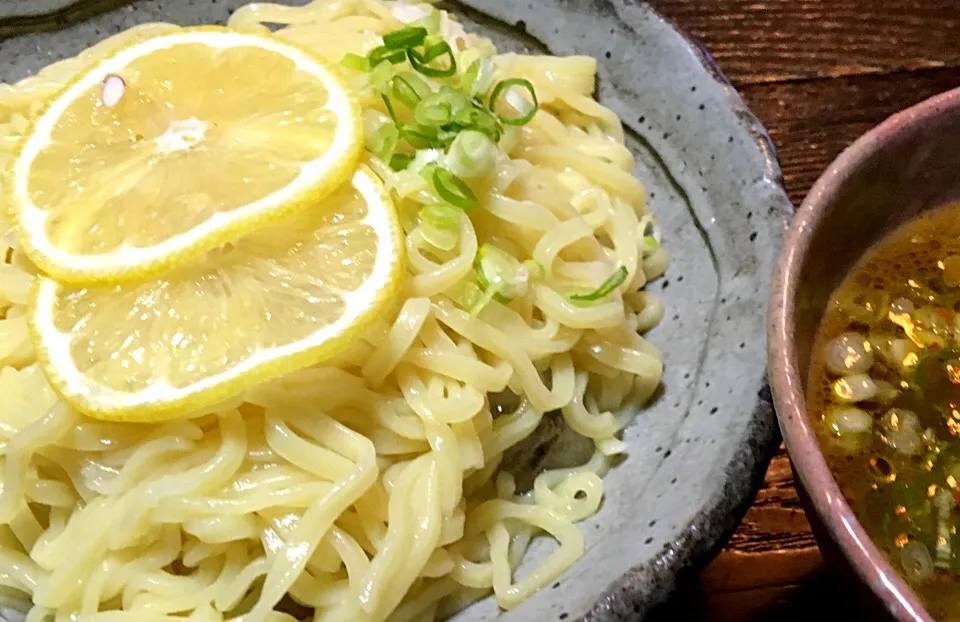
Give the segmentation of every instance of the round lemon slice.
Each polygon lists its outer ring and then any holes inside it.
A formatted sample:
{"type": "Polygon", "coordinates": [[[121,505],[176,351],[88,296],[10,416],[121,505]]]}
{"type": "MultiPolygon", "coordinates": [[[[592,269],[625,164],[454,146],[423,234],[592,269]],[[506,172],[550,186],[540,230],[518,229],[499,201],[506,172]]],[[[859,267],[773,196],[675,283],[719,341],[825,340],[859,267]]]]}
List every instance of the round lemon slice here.
{"type": "Polygon", "coordinates": [[[359,162],[362,148],[362,123],[358,103],[338,76],[311,52],[268,36],[242,33],[214,26],[179,30],[131,43],[80,75],[57,94],[29,128],[12,163],[6,196],[26,253],[43,270],[61,281],[80,284],[111,283],[154,276],[276,219],[314,204],[347,180],[359,162]]]}
{"type": "Polygon", "coordinates": [[[378,177],[362,166],[348,183],[317,207],[209,253],[192,263],[148,282],[91,288],[68,286],[40,276],[30,317],[30,330],[43,368],[56,391],[75,408],[96,418],[120,421],[154,421],[181,416],[231,398],[257,382],[316,363],[341,351],[362,333],[395,296],[402,272],[402,240],[396,212],[378,177]]]}

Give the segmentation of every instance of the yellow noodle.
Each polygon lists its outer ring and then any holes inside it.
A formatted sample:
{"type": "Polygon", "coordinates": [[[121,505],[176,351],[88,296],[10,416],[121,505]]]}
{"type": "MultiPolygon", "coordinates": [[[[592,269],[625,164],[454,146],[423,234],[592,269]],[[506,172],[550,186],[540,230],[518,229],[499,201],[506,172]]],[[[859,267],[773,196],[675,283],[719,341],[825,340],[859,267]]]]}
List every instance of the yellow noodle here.
{"type": "MultiPolygon", "coordinates": [[[[663,357],[642,335],[661,321],[664,305],[641,287],[667,270],[668,253],[643,238],[648,217],[644,187],[630,175],[634,162],[616,115],[593,99],[597,67],[595,59],[496,54],[491,42],[470,34],[443,13],[440,32],[470,59],[492,58],[496,79],[519,76],[534,83],[541,111],[523,128],[506,128],[491,174],[470,181],[478,206],[459,215],[458,236],[437,248],[418,219],[422,206],[440,201],[432,185],[414,170],[395,171],[372,156],[366,160],[393,193],[406,237],[408,275],[399,300],[364,336],[328,362],[258,386],[212,412],[161,424],[102,423],[82,417],[58,399],[39,369],[25,320],[35,269],[20,249],[4,209],[0,209],[0,470],[0,588],[26,595],[33,603],[27,621],[141,622],[185,619],[248,622],[292,622],[292,616],[273,610],[285,599],[314,609],[314,620],[425,622],[442,619],[492,593],[500,607],[510,609],[563,573],[584,551],[584,539],[575,523],[599,511],[604,493],[602,477],[625,448],[619,434],[659,385],[663,357]],[[537,473],[529,492],[505,469],[512,449],[534,435],[551,411],[596,447],[587,465],[537,473]],[[534,260],[543,268],[510,300],[490,300],[480,309],[465,297],[477,284],[475,264],[482,245],[492,243],[520,260],[534,260]],[[594,290],[622,265],[628,272],[627,282],[602,300],[584,303],[570,296],[594,290]],[[560,547],[515,578],[532,540],[546,534],[560,547]],[[502,411],[493,408],[495,395],[516,402],[502,411]]],[[[259,2],[234,11],[228,26],[294,40],[335,64],[348,52],[364,54],[382,43],[381,36],[433,10],[427,5],[400,5],[384,0],[315,0],[299,8],[259,2]]],[[[17,143],[44,102],[76,74],[119,46],[178,27],[148,23],[120,33],[15,85],[0,85],[0,168],[10,160],[17,143]]],[[[355,79],[367,126],[373,129],[389,119],[379,95],[355,79]]]]}

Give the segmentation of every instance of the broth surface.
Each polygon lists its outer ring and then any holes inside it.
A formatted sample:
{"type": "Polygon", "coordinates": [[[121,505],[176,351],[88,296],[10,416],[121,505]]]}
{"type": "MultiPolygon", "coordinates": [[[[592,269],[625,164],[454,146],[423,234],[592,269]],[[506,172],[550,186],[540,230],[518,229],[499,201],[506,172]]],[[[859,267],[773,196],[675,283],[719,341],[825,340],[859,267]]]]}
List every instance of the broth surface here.
{"type": "Polygon", "coordinates": [[[864,528],[926,603],[938,620],[960,620],[960,400],[960,205],[955,204],[928,213],[898,229],[866,253],[833,296],[818,333],[813,352],[807,393],[808,409],[815,422],[827,462],[864,528]]]}

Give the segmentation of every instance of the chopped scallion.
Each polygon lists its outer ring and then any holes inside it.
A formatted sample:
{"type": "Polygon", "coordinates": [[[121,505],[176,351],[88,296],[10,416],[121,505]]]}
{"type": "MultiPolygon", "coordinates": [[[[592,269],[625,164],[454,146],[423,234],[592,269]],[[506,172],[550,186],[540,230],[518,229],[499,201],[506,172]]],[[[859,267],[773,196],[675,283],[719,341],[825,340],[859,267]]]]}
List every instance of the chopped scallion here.
{"type": "Polygon", "coordinates": [[[471,92],[473,86],[479,76],[481,64],[480,58],[472,62],[466,69],[461,77],[460,88],[467,92],[471,92]]]}
{"type": "Polygon", "coordinates": [[[459,231],[437,228],[426,222],[422,222],[420,228],[420,234],[430,245],[444,251],[450,251],[457,247],[459,240],[459,231]]]}
{"type": "Polygon", "coordinates": [[[404,124],[399,127],[400,136],[406,140],[414,149],[430,149],[441,145],[437,135],[437,129],[431,126],[420,124],[404,124]]]}
{"type": "Polygon", "coordinates": [[[641,249],[646,253],[651,253],[659,247],[661,242],[661,232],[652,215],[648,214],[642,218],[637,228],[638,233],[641,237],[641,249]]]}
{"type": "Polygon", "coordinates": [[[471,108],[472,104],[470,99],[458,90],[445,84],[440,90],[431,97],[432,101],[445,104],[449,106],[452,115],[456,116],[463,111],[471,108]]]}
{"type": "Polygon", "coordinates": [[[397,123],[397,117],[395,111],[389,98],[385,95],[380,95],[384,103],[388,113],[391,119],[394,123],[397,123]]]}
{"type": "Polygon", "coordinates": [[[391,81],[391,90],[394,96],[409,108],[414,109],[421,100],[421,96],[406,75],[395,75],[391,81]]]}
{"type": "Polygon", "coordinates": [[[427,29],[423,27],[409,26],[390,33],[383,36],[384,47],[393,50],[404,50],[418,46],[423,44],[428,34],[427,29]]]}
{"type": "Polygon", "coordinates": [[[464,130],[458,134],[451,144],[446,162],[452,172],[465,177],[476,177],[484,175],[492,169],[497,155],[497,146],[486,134],[473,130],[464,130]]]}
{"type": "Polygon", "coordinates": [[[459,241],[460,233],[459,227],[463,212],[455,207],[439,203],[425,206],[419,213],[421,234],[427,242],[437,248],[447,251],[454,249],[459,241]]]}
{"type": "Polygon", "coordinates": [[[425,180],[429,181],[432,177],[433,171],[444,157],[443,149],[435,148],[433,149],[422,149],[417,151],[414,159],[410,166],[412,171],[420,174],[425,180]]]}
{"type": "Polygon", "coordinates": [[[347,53],[341,61],[341,65],[347,68],[363,72],[369,72],[372,67],[369,58],[357,55],[352,53],[347,53]]]}
{"type": "Polygon", "coordinates": [[[385,123],[378,128],[370,137],[369,142],[370,149],[376,157],[385,162],[389,162],[395,152],[399,139],[399,132],[396,125],[392,123],[385,123]]]}
{"type": "Polygon", "coordinates": [[[470,315],[476,317],[492,300],[496,299],[500,302],[504,303],[509,301],[508,299],[504,298],[499,294],[500,284],[494,284],[484,289],[478,301],[470,308],[470,315]]]}
{"type": "Polygon", "coordinates": [[[494,78],[494,66],[492,58],[484,58],[479,62],[481,63],[479,73],[476,79],[469,89],[470,95],[477,96],[488,91],[494,78]]]}
{"type": "Polygon", "coordinates": [[[456,71],[456,60],[453,52],[450,46],[447,42],[443,41],[428,48],[422,53],[414,49],[407,50],[407,56],[412,67],[420,73],[429,77],[449,77],[455,75],[456,71]],[[433,67],[428,64],[443,56],[447,56],[449,63],[447,67],[433,67]]]}
{"type": "Polygon", "coordinates": [[[427,205],[420,210],[420,220],[440,229],[455,230],[459,227],[463,212],[459,209],[447,204],[439,203],[427,205]]]}
{"type": "Polygon", "coordinates": [[[571,300],[583,302],[593,302],[601,299],[609,295],[621,285],[626,279],[628,275],[628,271],[625,266],[621,266],[598,288],[592,292],[585,294],[575,294],[570,296],[571,300]]]}
{"type": "Polygon", "coordinates": [[[525,260],[522,265],[529,271],[529,278],[534,281],[542,280],[545,276],[545,270],[542,264],[535,260],[529,259],[531,260],[525,260]]]}
{"type": "Polygon", "coordinates": [[[429,62],[437,58],[443,54],[443,52],[438,51],[442,44],[447,42],[445,40],[440,34],[434,34],[424,39],[423,46],[426,51],[425,58],[426,62],[429,62]],[[434,50],[433,55],[432,56],[430,50],[434,50]]]}
{"type": "Polygon", "coordinates": [[[374,67],[370,74],[369,80],[371,85],[379,92],[383,94],[387,93],[390,85],[396,74],[395,68],[391,63],[383,62],[374,67]]]}
{"type": "Polygon", "coordinates": [[[538,100],[533,85],[528,79],[510,78],[499,82],[494,88],[489,100],[489,107],[498,117],[501,122],[508,125],[523,126],[532,120],[539,108],[538,100]],[[497,110],[504,106],[498,106],[498,100],[502,95],[509,106],[518,112],[521,116],[506,116],[497,110]],[[520,96],[510,97],[511,93],[510,88],[519,87],[524,89],[529,93],[532,100],[532,104],[520,96]]]}
{"type": "Polygon", "coordinates": [[[391,158],[389,164],[392,170],[397,171],[405,170],[414,159],[414,156],[410,154],[400,153],[395,153],[391,158]]]}
{"type": "Polygon", "coordinates": [[[472,190],[458,177],[450,171],[438,167],[432,173],[430,177],[434,187],[441,199],[451,204],[464,210],[472,210],[476,205],[476,197],[472,190]]]}
{"type": "Polygon", "coordinates": [[[500,248],[491,244],[484,244],[478,251],[474,264],[477,281],[485,292],[494,291],[493,297],[501,303],[506,303],[515,298],[525,295],[532,276],[531,271],[526,262],[522,263],[513,256],[500,248]]]}
{"type": "Polygon", "coordinates": [[[440,126],[446,124],[451,119],[451,110],[449,105],[445,103],[436,101],[432,98],[427,100],[421,100],[416,106],[414,113],[417,123],[429,126],[440,126]]]}
{"type": "Polygon", "coordinates": [[[406,57],[406,52],[403,50],[392,49],[385,46],[381,46],[371,51],[368,56],[369,61],[372,67],[375,67],[384,61],[394,64],[402,63],[406,57]]]}
{"type": "Polygon", "coordinates": [[[433,89],[416,72],[410,71],[404,71],[397,74],[397,77],[403,79],[405,83],[400,87],[411,91],[416,97],[417,101],[428,97],[433,94],[433,89]]]}

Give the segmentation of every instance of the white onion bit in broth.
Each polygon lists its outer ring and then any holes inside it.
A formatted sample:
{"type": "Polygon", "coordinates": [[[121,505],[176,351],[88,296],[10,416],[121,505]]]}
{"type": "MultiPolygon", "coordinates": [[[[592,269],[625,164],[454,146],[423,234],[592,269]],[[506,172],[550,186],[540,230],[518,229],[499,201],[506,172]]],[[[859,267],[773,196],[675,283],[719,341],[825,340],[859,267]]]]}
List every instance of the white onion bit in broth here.
{"type": "Polygon", "coordinates": [[[918,455],[924,449],[924,442],[921,436],[919,420],[916,414],[911,411],[904,409],[895,408],[888,411],[881,420],[883,431],[882,435],[886,443],[893,449],[899,453],[906,456],[918,455]]]}
{"type": "Polygon", "coordinates": [[[866,374],[854,374],[840,379],[835,382],[832,389],[834,398],[841,403],[851,403],[867,401],[874,399],[877,394],[877,387],[873,380],[866,374]]]}
{"type": "Polygon", "coordinates": [[[914,539],[903,546],[900,556],[901,564],[908,578],[913,581],[923,581],[932,576],[934,569],[933,562],[927,547],[922,543],[914,539]]]}
{"type": "Polygon", "coordinates": [[[866,433],[871,431],[873,427],[873,417],[867,412],[859,408],[851,406],[836,406],[829,409],[825,416],[825,422],[830,430],[838,437],[842,437],[846,435],[857,435],[866,433]]]}
{"type": "Polygon", "coordinates": [[[826,345],[824,355],[825,363],[830,371],[837,375],[859,374],[867,371],[872,367],[874,360],[871,346],[864,335],[851,332],[842,335],[832,340],[826,345]]]}

